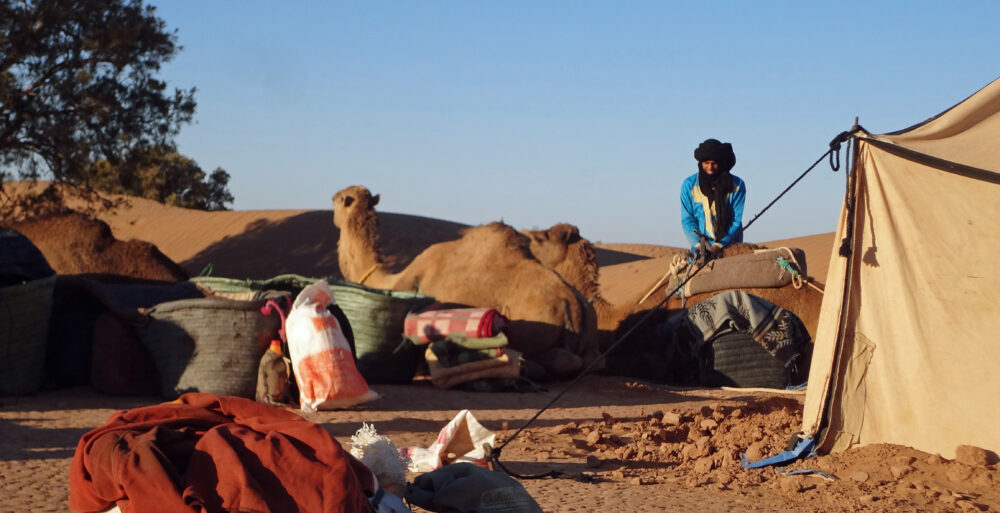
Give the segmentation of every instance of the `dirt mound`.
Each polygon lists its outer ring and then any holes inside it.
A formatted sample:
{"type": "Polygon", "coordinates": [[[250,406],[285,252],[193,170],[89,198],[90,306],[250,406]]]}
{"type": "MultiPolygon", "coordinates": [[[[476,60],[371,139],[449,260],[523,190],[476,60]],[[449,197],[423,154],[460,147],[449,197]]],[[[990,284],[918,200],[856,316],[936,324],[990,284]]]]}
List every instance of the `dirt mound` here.
{"type": "Polygon", "coordinates": [[[59,274],[106,274],[127,276],[137,278],[174,282],[188,280],[188,275],[185,270],[167,257],[153,243],[137,240],[122,241],[115,239],[108,225],[104,222],[80,213],[73,212],[4,224],[29,238],[45,256],[52,268],[59,274]]]}
{"type": "Polygon", "coordinates": [[[538,459],[585,458],[588,469],[579,477],[595,482],[617,482],[627,486],[657,485],[711,490],[748,497],[780,496],[782,502],[798,511],[852,511],[872,509],[890,511],[996,511],[1000,506],[1000,471],[995,464],[974,456],[978,450],[968,447],[969,457],[954,462],[901,445],[874,444],[831,455],[800,460],[787,466],[752,469],[741,467],[741,460],[757,461],[783,451],[801,423],[802,406],[797,398],[771,397],[741,401],[725,400],[694,408],[647,412],[640,409],[635,417],[620,420],[604,412],[602,418],[529,430],[518,435],[540,450],[538,459]]]}

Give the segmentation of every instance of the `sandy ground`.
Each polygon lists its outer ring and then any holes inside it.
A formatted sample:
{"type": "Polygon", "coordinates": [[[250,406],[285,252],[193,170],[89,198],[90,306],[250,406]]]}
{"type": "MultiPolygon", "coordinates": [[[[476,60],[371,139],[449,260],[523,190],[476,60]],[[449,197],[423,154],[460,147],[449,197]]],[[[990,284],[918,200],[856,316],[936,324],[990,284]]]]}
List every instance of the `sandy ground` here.
{"type": "MultiPolygon", "coordinates": [[[[372,385],[382,398],[354,409],[305,415],[346,444],[362,422],[370,423],[401,447],[426,446],[459,410],[467,408],[503,442],[559,394],[565,393],[502,450],[501,460],[514,472],[527,475],[556,469],[565,477],[521,480],[545,511],[597,512],[613,508],[634,511],[1000,511],[1000,473],[995,462],[972,456],[953,462],[905,447],[876,445],[798,462],[789,468],[808,468],[825,473],[784,475],[773,468],[743,470],[738,463],[745,452],[752,461],[780,452],[801,423],[802,393],[710,389],[680,390],[621,377],[588,376],[569,389],[569,383],[548,383],[546,391],[527,393],[484,393],[435,389],[424,378],[407,385],[372,385]]],[[[336,276],[336,233],[329,211],[256,211],[206,213],[167,207],[135,198],[128,207],[102,216],[119,240],[140,239],[155,243],[163,253],[195,275],[210,263],[215,276],[264,278],[288,272],[311,276],[336,276]]],[[[125,397],[102,395],[87,387],[74,387],[0,399],[0,511],[67,511],[67,472],[76,443],[85,432],[104,423],[112,411],[157,403],[158,397],[125,397]]],[[[602,294],[612,302],[624,301],[646,290],[661,277],[678,248],[631,244],[599,244],[602,294]]],[[[400,268],[430,243],[457,237],[462,225],[410,215],[382,213],[383,245],[392,265],[400,268]]],[[[834,240],[831,233],[765,243],[806,249],[809,275],[823,283],[834,240]]]]}

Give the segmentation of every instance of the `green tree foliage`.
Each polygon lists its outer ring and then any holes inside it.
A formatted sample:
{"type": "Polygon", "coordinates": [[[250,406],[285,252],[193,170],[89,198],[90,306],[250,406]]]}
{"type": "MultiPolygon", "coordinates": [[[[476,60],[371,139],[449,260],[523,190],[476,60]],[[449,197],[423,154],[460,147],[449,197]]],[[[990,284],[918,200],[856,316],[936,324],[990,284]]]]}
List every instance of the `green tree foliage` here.
{"type": "Polygon", "coordinates": [[[49,178],[54,182],[146,197],[190,208],[222,209],[233,200],[227,188],[229,176],[221,167],[207,176],[195,162],[177,153],[173,140],[182,125],[191,122],[196,106],[195,89],[170,91],[155,73],[179,51],[175,32],[168,32],[152,6],[143,6],[140,0],[0,0],[0,180],[12,177],[10,170],[27,179],[49,178]]]}

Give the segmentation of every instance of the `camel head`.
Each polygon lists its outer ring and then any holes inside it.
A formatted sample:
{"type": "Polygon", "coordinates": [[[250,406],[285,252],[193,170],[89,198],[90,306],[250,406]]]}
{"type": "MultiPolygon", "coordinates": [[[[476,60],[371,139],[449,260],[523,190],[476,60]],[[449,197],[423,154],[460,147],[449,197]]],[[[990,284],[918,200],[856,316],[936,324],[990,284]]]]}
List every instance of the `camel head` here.
{"type": "Polygon", "coordinates": [[[581,236],[577,227],[566,223],[559,223],[546,230],[526,230],[522,231],[530,240],[530,250],[533,256],[543,264],[557,272],[565,281],[578,290],[588,299],[596,298],[599,294],[599,272],[595,249],[592,243],[581,236]]]}
{"type": "Polygon", "coordinates": [[[357,211],[372,211],[379,201],[380,195],[372,195],[370,191],[363,186],[357,185],[353,185],[339,191],[333,196],[334,224],[337,228],[343,228],[344,223],[347,218],[357,211]]]}
{"type": "Polygon", "coordinates": [[[548,267],[555,268],[565,260],[570,246],[582,240],[577,227],[566,223],[559,223],[546,230],[521,230],[523,234],[529,237],[531,253],[541,262],[548,267]]]}

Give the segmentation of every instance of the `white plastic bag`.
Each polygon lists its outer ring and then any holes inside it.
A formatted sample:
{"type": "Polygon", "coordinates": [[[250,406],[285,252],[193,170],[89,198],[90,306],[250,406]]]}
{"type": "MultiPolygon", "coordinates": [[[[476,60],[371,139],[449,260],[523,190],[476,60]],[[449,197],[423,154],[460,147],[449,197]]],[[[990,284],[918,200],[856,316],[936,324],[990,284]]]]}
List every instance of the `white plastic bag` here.
{"type": "Polygon", "coordinates": [[[325,280],[321,280],[302,290],[294,302],[285,322],[286,335],[294,374],[299,388],[301,410],[308,412],[324,409],[348,408],[360,403],[375,399],[379,396],[370,389],[356,367],[349,345],[337,320],[327,309],[328,305],[334,304],[333,296],[325,280]]]}
{"type": "Polygon", "coordinates": [[[410,470],[416,472],[428,472],[449,464],[459,462],[466,462],[481,466],[486,466],[486,454],[482,447],[484,443],[494,446],[495,442],[495,434],[481,425],[473,416],[469,410],[462,410],[441,430],[436,441],[429,448],[417,447],[411,447],[400,452],[410,459],[410,470]]]}

